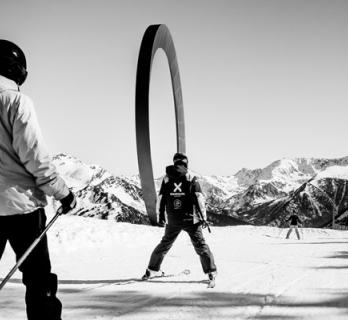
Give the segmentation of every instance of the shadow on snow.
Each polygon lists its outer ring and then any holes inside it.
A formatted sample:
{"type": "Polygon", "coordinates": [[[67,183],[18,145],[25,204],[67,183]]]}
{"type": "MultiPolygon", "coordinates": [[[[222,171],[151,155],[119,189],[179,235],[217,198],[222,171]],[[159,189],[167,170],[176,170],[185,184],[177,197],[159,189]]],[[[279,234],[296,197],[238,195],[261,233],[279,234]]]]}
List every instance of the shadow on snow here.
{"type": "Polygon", "coordinates": [[[296,308],[317,308],[321,310],[328,308],[339,308],[341,312],[348,314],[348,291],[344,292],[336,292],[333,298],[319,301],[305,302],[294,301],[286,297],[277,297],[270,295],[253,294],[222,292],[214,292],[212,289],[205,292],[186,293],[184,292],[171,294],[167,293],[163,296],[157,292],[152,293],[136,291],[91,292],[85,295],[82,291],[72,299],[67,298],[69,291],[61,288],[60,295],[65,301],[65,308],[71,312],[79,316],[94,316],[101,315],[120,316],[129,314],[136,315],[140,313],[145,317],[147,313],[164,313],[180,311],[185,313],[202,314],[203,318],[211,313],[214,319],[225,318],[229,314],[232,316],[236,314],[247,317],[250,313],[250,307],[255,307],[253,314],[253,319],[296,319],[297,317],[290,314],[296,312],[296,308]],[[271,309],[263,309],[269,306],[273,307],[271,309]],[[242,307],[249,308],[243,311],[242,307]],[[270,310],[270,315],[266,314],[270,310]]]}

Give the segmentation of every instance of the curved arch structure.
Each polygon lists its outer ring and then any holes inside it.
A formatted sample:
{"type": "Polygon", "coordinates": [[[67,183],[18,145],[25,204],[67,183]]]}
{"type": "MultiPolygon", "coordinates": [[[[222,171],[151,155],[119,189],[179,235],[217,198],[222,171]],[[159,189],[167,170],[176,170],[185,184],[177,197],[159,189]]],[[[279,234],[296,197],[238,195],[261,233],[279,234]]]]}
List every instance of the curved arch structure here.
{"type": "Polygon", "coordinates": [[[166,25],[152,25],[147,28],[145,32],[142,40],[138,59],[136,81],[136,95],[135,102],[137,151],[139,171],[146,209],[152,224],[157,224],[156,209],[156,192],[154,180],[151,153],[149,118],[149,98],[150,80],[152,63],[155,53],[159,48],[163,49],[167,57],[169,65],[171,77],[175,108],[176,130],[177,152],[185,153],[186,149],[185,144],[185,135],[184,112],[181,85],[178,64],[174,44],[170,32],[166,25]]]}

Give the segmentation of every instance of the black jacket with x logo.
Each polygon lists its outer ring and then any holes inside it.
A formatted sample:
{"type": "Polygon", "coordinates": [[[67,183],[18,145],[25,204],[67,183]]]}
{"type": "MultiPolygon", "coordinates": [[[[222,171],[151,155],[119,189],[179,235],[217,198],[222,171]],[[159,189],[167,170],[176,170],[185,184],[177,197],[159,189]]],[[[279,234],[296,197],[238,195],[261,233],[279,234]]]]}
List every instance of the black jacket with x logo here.
{"type": "Polygon", "coordinates": [[[172,165],[167,167],[166,168],[166,175],[163,180],[162,183],[158,198],[157,208],[160,221],[166,220],[167,224],[187,224],[198,223],[201,219],[198,210],[205,215],[205,207],[204,200],[199,199],[201,194],[203,196],[201,188],[197,179],[193,175],[189,174],[187,168],[182,165],[172,165]]]}

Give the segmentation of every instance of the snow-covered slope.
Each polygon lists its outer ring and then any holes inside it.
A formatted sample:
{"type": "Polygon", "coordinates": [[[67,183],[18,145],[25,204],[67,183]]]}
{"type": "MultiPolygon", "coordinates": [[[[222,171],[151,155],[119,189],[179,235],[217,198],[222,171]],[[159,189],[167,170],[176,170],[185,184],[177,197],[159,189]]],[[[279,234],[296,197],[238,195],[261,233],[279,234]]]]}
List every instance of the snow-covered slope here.
{"type": "MultiPolygon", "coordinates": [[[[143,281],[139,281],[147,266],[151,252],[163,235],[163,229],[156,227],[69,216],[61,216],[53,226],[48,235],[53,272],[57,273],[60,281],[58,295],[64,305],[62,319],[67,320],[208,320],[215,319],[228,320],[232,319],[295,320],[347,320],[348,308],[347,236],[345,231],[318,229],[302,229],[300,242],[292,236],[290,240],[285,240],[287,229],[248,226],[226,227],[212,227],[212,233],[203,232],[214,255],[218,270],[215,289],[207,289],[206,276],[203,272],[198,258],[187,235],[182,233],[163,261],[162,270],[173,276],[143,281]],[[190,269],[190,275],[178,275],[183,269],[190,269]]],[[[0,293],[0,320],[25,320],[24,287],[21,283],[21,275],[18,270],[0,293]]],[[[0,263],[0,279],[8,272],[15,262],[13,251],[8,246],[0,263]]]]}

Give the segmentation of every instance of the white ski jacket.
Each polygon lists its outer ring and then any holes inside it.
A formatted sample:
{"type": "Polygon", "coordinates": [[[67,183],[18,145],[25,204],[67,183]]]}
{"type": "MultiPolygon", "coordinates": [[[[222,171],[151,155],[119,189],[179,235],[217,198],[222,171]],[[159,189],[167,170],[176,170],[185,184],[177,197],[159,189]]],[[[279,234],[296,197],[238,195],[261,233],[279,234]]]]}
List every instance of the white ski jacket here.
{"type": "Polygon", "coordinates": [[[53,196],[57,201],[68,195],[69,191],[65,183],[58,174],[50,159],[45,147],[31,99],[25,95],[19,92],[18,88],[15,82],[0,75],[0,216],[12,215],[30,213],[41,207],[47,205],[46,195],[53,196]]]}

